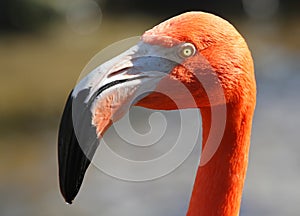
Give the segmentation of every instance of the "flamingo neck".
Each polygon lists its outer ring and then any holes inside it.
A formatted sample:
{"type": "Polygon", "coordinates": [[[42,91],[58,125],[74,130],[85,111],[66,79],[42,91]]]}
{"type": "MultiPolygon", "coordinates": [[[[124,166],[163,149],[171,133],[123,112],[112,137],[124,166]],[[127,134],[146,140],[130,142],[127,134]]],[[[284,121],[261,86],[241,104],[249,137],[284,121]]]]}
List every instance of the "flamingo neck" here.
{"type": "MultiPolygon", "coordinates": [[[[239,212],[242,193],[247,167],[248,161],[248,154],[250,143],[250,137],[254,105],[243,106],[235,104],[227,104],[227,115],[225,129],[221,142],[216,152],[208,162],[199,166],[196,177],[187,216],[237,216],[239,212]]],[[[203,139],[202,150],[204,149],[211,129],[211,108],[200,108],[203,124],[203,139]]]]}

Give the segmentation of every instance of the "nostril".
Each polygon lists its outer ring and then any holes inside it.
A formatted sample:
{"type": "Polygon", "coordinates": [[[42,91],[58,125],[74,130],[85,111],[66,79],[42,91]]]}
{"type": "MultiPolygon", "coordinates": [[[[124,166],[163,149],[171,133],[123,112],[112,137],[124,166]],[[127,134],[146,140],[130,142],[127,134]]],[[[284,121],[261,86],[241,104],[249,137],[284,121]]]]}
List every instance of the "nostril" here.
{"type": "Polygon", "coordinates": [[[123,83],[127,81],[128,81],[128,79],[125,79],[121,80],[116,80],[112,82],[108,83],[105,85],[101,87],[93,94],[89,100],[89,103],[88,103],[90,106],[97,97],[99,95],[105,90],[109,88],[114,86],[115,85],[123,83]]]}
{"type": "Polygon", "coordinates": [[[107,78],[110,78],[119,74],[121,74],[125,71],[130,69],[132,67],[126,67],[121,69],[120,69],[109,74],[108,74],[107,78]]]}

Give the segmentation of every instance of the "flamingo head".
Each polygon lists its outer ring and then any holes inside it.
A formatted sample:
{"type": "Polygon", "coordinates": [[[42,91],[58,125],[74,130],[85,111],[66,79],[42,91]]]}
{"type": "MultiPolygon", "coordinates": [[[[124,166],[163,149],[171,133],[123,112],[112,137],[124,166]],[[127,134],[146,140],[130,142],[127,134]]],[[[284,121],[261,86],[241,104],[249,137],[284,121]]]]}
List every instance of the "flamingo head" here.
{"type": "Polygon", "coordinates": [[[146,43],[163,47],[166,49],[176,47],[177,54],[182,59],[172,69],[167,77],[163,78],[158,84],[156,88],[156,92],[152,93],[137,103],[138,106],[142,106],[154,109],[170,109],[203,107],[233,102],[238,102],[249,95],[255,93],[255,83],[253,61],[247,45],[244,39],[234,27],[227,21],[217,16],[208,13],[198,12],[188,12],[172,18],[164,22],[145,32],[141,39],[146,43]]]}
{"type": "Polygon", "coordinates": [[[79,82],[71,93],[65,107],[60,126],[58,144],[60,187],[66,202],[71,203],[77,194],[82,183],[84,175],[96,150],[99,140],[112,123],[124,116],[132,105],[142,106],[147,108],[167,110],[202,107],[238,101],[252,92],[254,79],[252,59],[248,48],[244,40],[231,24],[224,20],[211,14],[199,12],[188,12],[170,19],[145,32],[142,36],[140,42],[123,53],[99,66],[79,82]]]}

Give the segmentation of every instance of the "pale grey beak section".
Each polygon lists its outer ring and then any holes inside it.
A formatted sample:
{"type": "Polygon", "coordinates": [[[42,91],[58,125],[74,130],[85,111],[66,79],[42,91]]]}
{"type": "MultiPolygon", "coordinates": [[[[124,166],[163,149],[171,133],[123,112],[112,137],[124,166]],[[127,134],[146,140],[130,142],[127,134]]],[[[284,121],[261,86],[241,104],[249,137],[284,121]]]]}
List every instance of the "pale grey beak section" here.
{"type": "Polygon", "coordinates": [[[67,203],[72,203],[80,188],[86,171],[90,163],[99,144],[99,140],[109,126],[114,122],[122,118],[134,103],[144,97],[155,89],[159,81],[171,71],[182,60],[177,56],[176,47],[168,48],[151,45],[141,42],[128,50],[98,67],[80,81],[71,93],[66,104],[60,125],[58,140],[58,151],[59,171],[60,189],[67,203]]]}

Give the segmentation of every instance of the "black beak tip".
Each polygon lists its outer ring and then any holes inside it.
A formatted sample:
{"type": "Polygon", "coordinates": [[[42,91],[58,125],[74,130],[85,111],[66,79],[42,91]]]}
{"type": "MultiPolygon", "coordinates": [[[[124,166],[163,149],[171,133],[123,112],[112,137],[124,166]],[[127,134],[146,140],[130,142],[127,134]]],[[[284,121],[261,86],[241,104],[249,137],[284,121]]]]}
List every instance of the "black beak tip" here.
{"type": "Polygon", "coordinates": [[[66,204],[72,205],[71,204],[73,203],[73,199],[71,199],[65,198],[65,200],[66,204]]]}
{"type": "MultiPolygon", "coordinates": [[[[72,109],[73,101],[72,92],[71,92],[67,101],[62,117],[59,129],[58,140],[58,151],[59,185],[61,193],[66,203],[71,204],[75,198],[79,191],[86,171],[90,164],[90,158],[92,158],[95,152],[98,145],[96,134],[94,130],[88,133],[85,129],[90,128],[90,115],[83,115],[86,117],[81,121],[83,133],[89,134],[89,137],[95,136],[93,142],[85,144],[90,148],[87,150],[89,157],[89,159],[81,148],[75,134],[75,130],[73,126],[72,109]]],[[[86,111],[84,106],[81,110],[86,111]]],[[[85,92],[81,93],[84,94],[85,92]]]]}
{"type": "MultiPolygon", "coordinates": [[[[76,195],[73,195],[73,193],[69,193],[65,191],[69,188],[63,188],[63,185],[60,185],[60,189],[61,195],[62,195],[64,200],[66,203],[67,204],[72,204],[74,199],[76,195]]],[[[60,182],[61,184],[61,181],[60,182]]]]}

